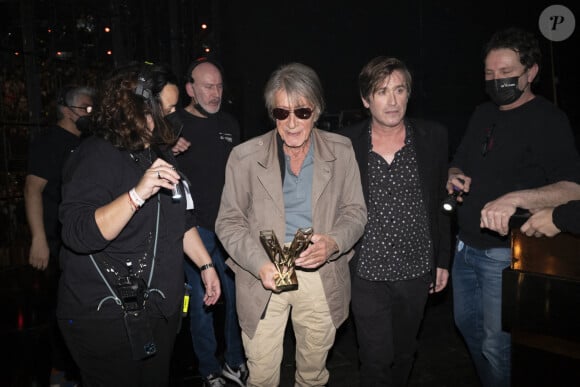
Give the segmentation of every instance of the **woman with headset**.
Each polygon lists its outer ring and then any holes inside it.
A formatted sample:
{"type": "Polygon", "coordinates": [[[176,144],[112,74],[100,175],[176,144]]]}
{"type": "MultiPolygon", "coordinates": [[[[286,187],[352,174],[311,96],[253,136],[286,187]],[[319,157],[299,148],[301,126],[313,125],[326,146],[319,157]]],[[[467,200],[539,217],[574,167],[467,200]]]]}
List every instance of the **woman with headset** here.
{"type": "Polygon", "coordinates": [[[175,76],[164,66],[145,64],[119,68],[104,82],[98,107],[95,113],[93,134],[83,142],[64,168],[63,177],[63,197],[60,214],[64,247],[61,252],[63,274],[60,282],[57,315],[62,332],[74,358],[80,367],[83,386],[162,386],[168,384],[171,355],[181,316],[184,287],[182,259],[184,252],[200,268],[206,291],[204,302],[208,305],[214,304],[220,296],[220,283],[211,260],[200,239],[192,213],[187,183],[176,169],[170,146],[175,140],[175,131],[170,122],[178,100],[178,90],[175,76]],[[176,191],[183,193],[182,197],[175,195],[176,191]]]}

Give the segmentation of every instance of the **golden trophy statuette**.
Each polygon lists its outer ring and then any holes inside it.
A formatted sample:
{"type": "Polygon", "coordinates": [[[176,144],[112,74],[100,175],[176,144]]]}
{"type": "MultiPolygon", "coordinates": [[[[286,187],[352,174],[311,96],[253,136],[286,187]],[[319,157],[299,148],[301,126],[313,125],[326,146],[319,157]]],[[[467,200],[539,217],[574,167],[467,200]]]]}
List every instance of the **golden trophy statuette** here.
{"type": "Polygon", "coordinates": [[[290,245],[282,247],[279,243],[273,230],[268,230],[260,231],[260,240],[270,259],[274,264],[278,272],[276,280],[276,286],[279,291],[286,291],[298,289],[298,282],[295,269],[295,260],[308,246],[313,233],[312,227],[307,228],[302,228],[298,229],[290,245]]]}

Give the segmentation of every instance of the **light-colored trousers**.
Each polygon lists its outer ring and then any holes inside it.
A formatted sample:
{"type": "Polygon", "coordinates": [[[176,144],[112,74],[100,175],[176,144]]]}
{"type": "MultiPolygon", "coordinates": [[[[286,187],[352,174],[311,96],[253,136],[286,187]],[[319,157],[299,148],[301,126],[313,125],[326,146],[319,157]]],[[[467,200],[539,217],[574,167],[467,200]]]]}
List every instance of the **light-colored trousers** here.
{"type": "Polygon", "coordinates": [[[327,356],[334,342],[336,334],[336,329],[332,322],[320,276],[318,272],[306,272],[298,270],[297,275],[299,285],[298,290],[272,294],[264,318],[259,322],[255,336],[251,340],[246,334],[242,333],[242,337],[246,354],[249,371],[248,387],[271,387],[280,385],[280,369],[283,356],[283,346],[285,330],[289,315],[291,316],[296,342],[296,363],[295,386],[305,387],[322,386],[328,382],[329,373],[326,367],[327,356]]]}

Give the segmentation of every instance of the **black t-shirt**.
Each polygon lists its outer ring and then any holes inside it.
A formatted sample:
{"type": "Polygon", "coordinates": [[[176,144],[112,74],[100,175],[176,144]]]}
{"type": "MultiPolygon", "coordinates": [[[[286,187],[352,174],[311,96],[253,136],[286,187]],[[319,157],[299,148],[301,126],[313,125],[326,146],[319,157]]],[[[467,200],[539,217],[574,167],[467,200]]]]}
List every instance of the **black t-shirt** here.
{"type": "Polygon", "coordinates": [[[544,98],[539,96],[517,108],[501,112],[498,107],[490,102],[478,106],[472,116],[464,137],[451,164],[452,167],[458,167],[472,180],[469,194],[464,196],[464,202],[458,208],[459,237],[468,244],[481,249],[497,247],[509,247],[509,239],[487,229],[480,229],[480,212],[486,203],[512,191],[535,188],[563,180],[580,181],[580,160],[567,116],[553,104],[544,98]],[[487,152],[482,155],[482,145],[487,142],[487,152]],[[488,140],[488,133],[493,128],[492,132],[488,140]]]}
{"type": "Polygon", "coordinates": [[[42,194],[43,202],[43,213],[45,230],[48,242],[51,248],[51,254],[54,255],[58,253],[57,249],[60,243],[60,224],[58,220],[58,206],[61,200],[61,179],[63,166],[72,151],[78,147],[80,141],[79,137],[73,134],[61,127],[55,125],[37,137],[30,143],[28,161],[28,174],[37,176],[46,180],[47,183],[42,194]]]}
{"type": "Polygon", "coordinates": [[[220,112],[207,118],[200,118],[182,109],[178,111],[184,125],[181,135],[191,143],[190,149],[177,156],[180,170],[188,177],[192,184],[191,191],[194,202],[196,217],[199,225],[213,231],[215,227],[215,223],[221,200],[222,191],[225,181],[225,168],[230,153],[233,147],[240,143],[240,132],[238,123],[231,115],[225,112],[220,112]]]}
{"type": "MultiPolygon", "coordinates": [[[[96,319],[122,316],[122,309],[111,300],[105,301],[97,312],[98,305],[111,294],[89,256],[103,251],[117,267],[123,268],[127,259],[134,263],[134,268],[138,269],[137,263],[147,254],[141,277],[147,282],[154,267],[150,288],[159,290],[151,293],[148,302],[150,312],[170,316],[177,313],[183,299],[184,287],[183,256],[183,234],[196,225],[192,211],[187,211],[185,199],[174,203],[169,190],[161,190],[159,195],[154,195],[137,211],[115,239],[109,241],[101,234],[95,219],[95,210],[122,196],[129,203],[128,191],[136,186],[154,157],[143,166],[144,156],[132,157],[129,152],[113,147],[108,141],[95,137],[90,137],[82,141],[78,151],[69,158],[63,170],[63,197],[59,212],[62,228],[63,247],[60,257],[62,273],[59,289],[57,315],[61,318],[96,319]],[[152,248],[156,244],[157,248],[154,266],[152,260],[153,255],[152,248]],[[158,196],[160,201],[159,219],[158,214],[158,196]]],[[[126,274],[119,271],[120,276],[126,274]]]]}

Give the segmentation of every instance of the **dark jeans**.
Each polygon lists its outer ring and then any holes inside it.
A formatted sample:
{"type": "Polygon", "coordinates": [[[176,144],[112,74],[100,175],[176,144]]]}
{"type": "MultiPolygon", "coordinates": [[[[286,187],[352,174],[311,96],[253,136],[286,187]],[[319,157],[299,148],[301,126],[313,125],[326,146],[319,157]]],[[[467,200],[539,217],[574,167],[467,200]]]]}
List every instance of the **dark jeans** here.
{"type": "Polygon", "coordinates": [[[170,361],[172,356],[178,325],[181,318],[181,311],[166,319],[162,317],[149,317],[157,350],[156,354],[143,360],[133,360],[131,349],[123,318],[102,320],[97,319],[89,320],[59,320],[59,325],[72,355],[79,366],[81,373],[83,387],[160,387],[167,386],[169,382],[170,361]]]}
{"type": "Polygon", "coordinates": [[[483,387],[510,387],[511,375],[511,335],[502,329],[502,274],[504,269],[511,264],[511,248],[476,249],[458,240],[452,273],[454,305],[454,316],[457,327],[463,336],[473,359],[483,387]]]}
{"type": "Polygon", "coordinates": [[[410,374],[418,345],[417,338],[419,328],[423,317],[431,279],[429,274],[419,278],[411,280],[390,282],[386,281],[367,281],[354,275],[352,287],[352,308],[355,321],[359,347],[360,373],[360,386],[405,386],[410,374]]]}
{"type": "MultiPolygon", "coordinates": [[[[214,307],[206,307],[203,302],[205,291],[198,267],[197,269],[187,258],[184,265],[187,281],[191,288],[189,305],[190,329],[194,351],[199,363],[199,371],[202,377],[206,378],[209,374],[221,374],[222,366],[217,356],[217,341],[214,326],[214,307]]],[[[225,306],[224,338],[225,342],[225,360],[229,366],[235,369],[245,362],[245,357],[236,309],[234,274],[225,264],[225,253],[214,232],[198,226],[199,234],[212,260],[221,282],[222,296],[225,306]]]]}

